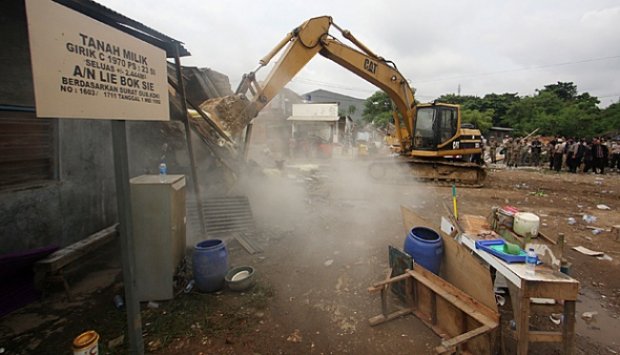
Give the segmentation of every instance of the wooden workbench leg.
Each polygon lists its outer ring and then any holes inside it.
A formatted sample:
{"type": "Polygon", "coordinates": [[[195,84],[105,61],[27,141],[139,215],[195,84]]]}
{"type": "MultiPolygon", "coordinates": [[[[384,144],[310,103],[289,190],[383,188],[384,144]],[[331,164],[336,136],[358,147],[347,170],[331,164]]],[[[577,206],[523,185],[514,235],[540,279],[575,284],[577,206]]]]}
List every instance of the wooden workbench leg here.
{"type": "Polygon", "coordinates": [[[526,283],[523,283],[521,288],[518,293],[518,308],[515,312],[516,323],[517,331],[517,355],[525,355],[528,353],[529,337],[529,326],[530,304],[530,300],[527,296],[526,287],[526,283]]]}
{"type": "Polygon", "coordinates": [[[575,301],[564,300],[564,308],[563,333],[563,354],[570,355],[574,355],[575,327],[575,301]]]}

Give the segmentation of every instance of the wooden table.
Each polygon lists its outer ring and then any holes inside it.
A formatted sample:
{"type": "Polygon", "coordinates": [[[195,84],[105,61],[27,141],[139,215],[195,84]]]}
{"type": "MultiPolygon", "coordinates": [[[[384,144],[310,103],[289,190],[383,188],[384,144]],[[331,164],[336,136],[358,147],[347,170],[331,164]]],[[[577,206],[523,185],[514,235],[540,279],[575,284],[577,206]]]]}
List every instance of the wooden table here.
{"type": "MultiPolygon", "coordinates": [[[[486,252],[475,247],[476,236],[464,233],[459,236],[461,244],[466,246],[482,259],[498,271],[502,275],[518,290],[516,302],[512,302],[518,307],[514,311],[517,328],[516,334],[517,342],[517,354],[524,355],[528,352],[529,342],[562,342],[562,354],[574,355],[575,327],[575,303],[577,299],[579,287],[578,281],[562,273],[555,271],[544,265],[536,265],[536,273],[532,277],[526,273],[526,264],[509,264],[486,252]],[[533,331],[529,329],[530,301],[532,297],[539,298],[550,298],[559,301],[563,301],[563,312],[564,316],[561,332],[541,331],[533,331]]],[[[511,297],[515,296],[511,292],[511,297]]]]}

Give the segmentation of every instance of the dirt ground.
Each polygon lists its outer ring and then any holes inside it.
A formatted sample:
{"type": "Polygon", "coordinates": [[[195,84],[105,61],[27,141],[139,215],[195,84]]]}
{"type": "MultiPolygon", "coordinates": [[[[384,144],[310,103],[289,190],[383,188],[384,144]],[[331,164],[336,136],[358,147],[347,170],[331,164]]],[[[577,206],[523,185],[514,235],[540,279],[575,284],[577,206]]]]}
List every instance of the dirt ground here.
{"type": "MultiPolygon", "coordinates": [[[[368,286],[383,278],[388,266],[387,245],[402,247],[406,231],[402,224],[399,205],[409,206],[428,219],[439,219],[445,212],[443,204],[451,205],[451,188],[419,183],[402,185],[380,184],[366,179],[366,161],[332,159],[313,162],[319,169],[311,172],[308,165],[289,161],[284,172],[271,171],[267,176],[249,178],[246,185],[259,232],[255,239],[264,251],[250,256],[235,240],[227,239],[230,266],[251,265],[257,270],[257,285],[244,293],[225,290],[214,294],[181,293],[172,301],[158,303],[156,309],[143,304],[142,319],[146,352],[166,354],[416,354],[431,353],[441,340],[415,317],[408,316],[374,327],[368,326],[368,319],[380,312],[379,297],[367,293],[368,286]]],[[[571,274],[581,282],[579,301],[577,305],[577,354],[617,354],[620,350],[617,331],[620,327],[620,278],[613,276],[620,268],[620,243],[607,231],[595,235],[587,226],[607,228],[620,223],[620,175],[578,175],[526,169],[491,169],[484,188],[477,189],[461,188],[457,190],[460,213],[488,215],[492,206],[512,205],[541,216],[541,231],[554,238],[559,232],[566,235],[565,257],[572,263],[571,274]],[[604,260],[582,255],[570,248],[579,245],[604,252],[609,257],[604,260]],[[598,312],[588,324],[581,316],[586,311],[598,312]],[[584,213],[598,219],[589,225],[581,218],[584,213]],[[611,210],[598,210],[598,204],[606,204],[611,210]],[[572,225],[567,222],[571,216],[577,221],[572,225]]],[[[127,340],[124,335],[125,313],[113,307],[112,298],[123,291],[118,245],[114,245],[69,275],[75,296],[72,302],[67,301],[60,289],[56,289],[43,300],[0,319],[0,349],[6,354],[51,354],[70,353],[71,340],[83,330],[94,329],[101,335],[100,348],[102,353],[122,354],[126,352],[127,340]],[[119,341],[120,345],[109,344],[111,340],[119,341]]],[[[560,353],[559,346],[532,344],[530,354],[560,353]]],[[[546,317],[537,316],[536,322],[554,327],[546,317]]],[[[188,240],[189,246],[198,240],[188,240]]]]}

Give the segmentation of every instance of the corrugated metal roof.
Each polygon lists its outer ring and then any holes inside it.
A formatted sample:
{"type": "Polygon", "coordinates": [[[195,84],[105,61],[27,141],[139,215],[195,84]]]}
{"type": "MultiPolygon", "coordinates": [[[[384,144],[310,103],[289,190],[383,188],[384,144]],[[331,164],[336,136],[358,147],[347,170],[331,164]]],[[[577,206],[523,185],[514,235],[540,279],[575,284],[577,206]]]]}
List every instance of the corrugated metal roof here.
{"type": "Polygon", "coordinates": [[[119,30],[165,50],[168,58],[175,57],[178,45],[179,57],[189,56],[190,52],[182,45],[183,43],[165,35],[139,22],[129,18],[111,9],[91,0],[52,0],[119,30]]]}
{"type": "Polygon", "coordinates": [[[332,122],[337,121],[339,120],[339,116],[291,116],[286,120],[291,121],[305,121],[312,122],[310,121],[321,122],[332,122]]]}

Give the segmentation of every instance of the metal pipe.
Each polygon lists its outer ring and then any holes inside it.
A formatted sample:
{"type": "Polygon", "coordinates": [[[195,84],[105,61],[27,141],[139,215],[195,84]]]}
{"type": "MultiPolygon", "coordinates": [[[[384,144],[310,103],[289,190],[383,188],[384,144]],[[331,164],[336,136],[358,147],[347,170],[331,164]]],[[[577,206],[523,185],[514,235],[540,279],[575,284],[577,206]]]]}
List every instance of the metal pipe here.
{"type": "Polygon", "coordinates": [[[384,60],[383,58],[377,55],[361,42],[348,30],[343,29],[339,27],[339,26],[332,22],[331,24],[338,30],[342,33],[343,36],[354,44],[366,54],[376,59],[380,60],[384,60]]]}
{"type": "Polygon", "coordinates": [[[265,56],[261,59],[259,60],[259,64],[260,64],[259,68],[268,64],[273,57],[290,41],[294,36],[293,32],[291,32],[286,35],[284,39],[283,39],[265,56]]]}
{"type": "Polygon", "coordinates": [[[202,202],[197,174],[195,165],[195,161],[193,147],[191,140],[191,133],[188,114],[187,101],[181,68],[179,50],[180,45],[178,42],[175,48],[175,66],[177,77],[177,91],[181,96],[181,106],[183,113],[183,121],[185,128],[185,132],[190,162],[190,168],[196,200],[198,216],[200,221],[201,232],[204,236],[206,230],[204,223],[204,219],[202,207],[202,202]]]}

